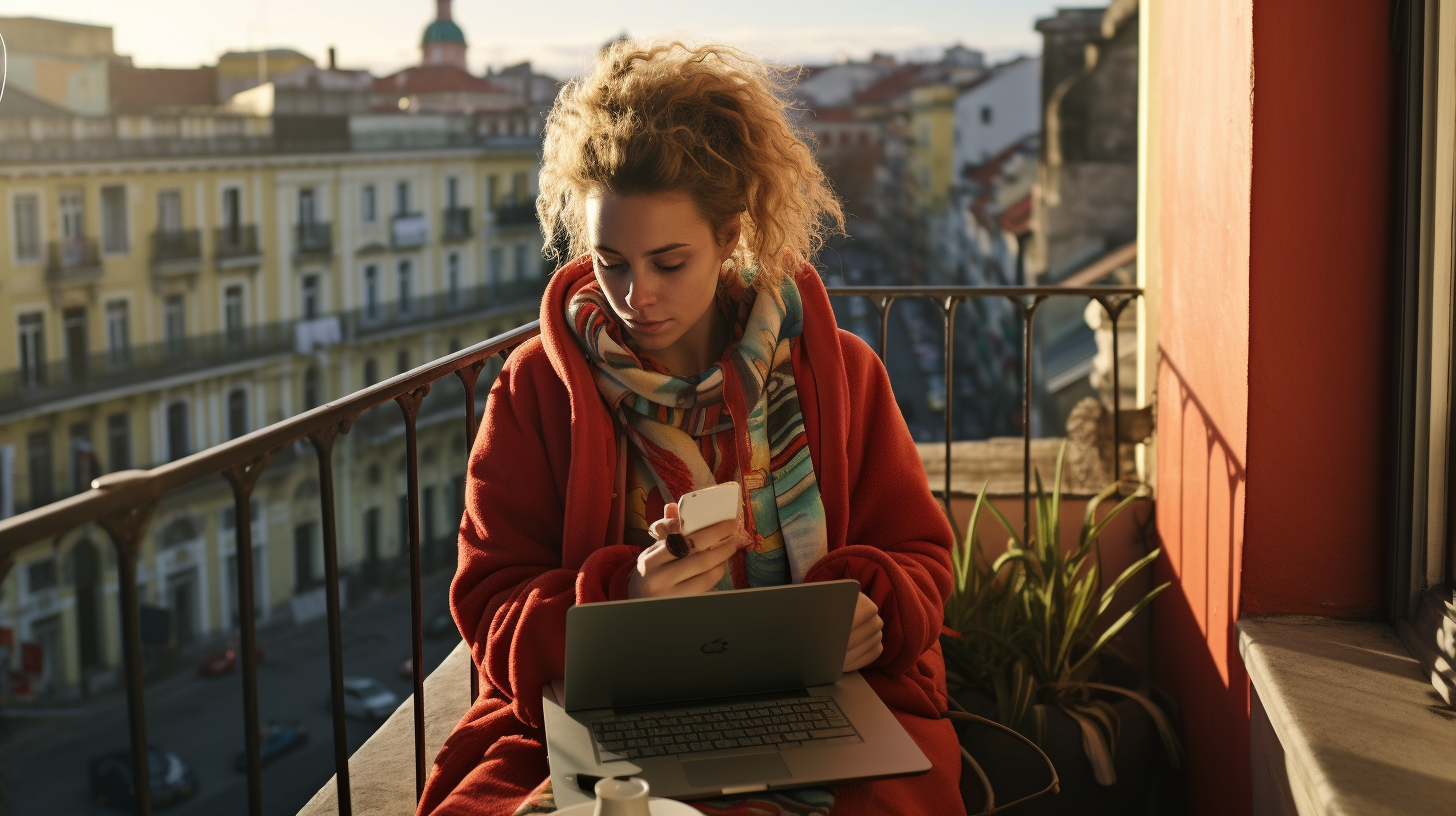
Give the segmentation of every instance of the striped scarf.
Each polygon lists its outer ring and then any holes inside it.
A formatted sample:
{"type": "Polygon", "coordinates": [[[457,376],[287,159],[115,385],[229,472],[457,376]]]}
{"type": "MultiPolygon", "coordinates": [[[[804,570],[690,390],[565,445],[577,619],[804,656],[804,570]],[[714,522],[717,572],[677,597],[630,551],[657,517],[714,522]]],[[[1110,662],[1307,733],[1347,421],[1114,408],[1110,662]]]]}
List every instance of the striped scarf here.
{"type": "MultiPolygon", "coordinates": [[[[735,427],[741,487],[749,510],[744,521],[759,553],[773,553],[787,562],[749,570],[764,579],[786,567],[791,583],[801,583],[807,570],[827,552],[827,529],[793,374],[790,340],[802,332],[803,307],[796,284],[790,277],[778,291],[756,290],[751,284],[756,268],[722,277],[717,300],[738,337],[720,360],[701,375],[685,377],[649,370],[624,341],[622,328],[595,279],[587,277],[568,301],[566,319],[592,365],[599,392],[656,478],[662,496],[670,502],[692,490],[712,486],[716,481],[694,437],[735,427]]],[[[732,588],[727,574],[720,588],[732,588]]]]}

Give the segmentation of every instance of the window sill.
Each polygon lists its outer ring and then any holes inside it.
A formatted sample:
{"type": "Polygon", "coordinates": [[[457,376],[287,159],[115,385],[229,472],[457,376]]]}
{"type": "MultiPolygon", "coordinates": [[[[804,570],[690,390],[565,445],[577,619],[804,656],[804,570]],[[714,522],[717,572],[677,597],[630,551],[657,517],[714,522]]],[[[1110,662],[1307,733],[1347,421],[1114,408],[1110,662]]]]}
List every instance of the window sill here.
{"type": "Polygon", "coordinates": [[[1254,814],[1318,814],[1326,816],[1447,812],[1456,796],[1456,712],[1447,707],[1429,684],[1420,663],[1411,656],[1389,623],[1349,622],[1309,617],[1248,618],[1239,623],[1239,647],[1251,681],[1250,730],[1254,814]]]}

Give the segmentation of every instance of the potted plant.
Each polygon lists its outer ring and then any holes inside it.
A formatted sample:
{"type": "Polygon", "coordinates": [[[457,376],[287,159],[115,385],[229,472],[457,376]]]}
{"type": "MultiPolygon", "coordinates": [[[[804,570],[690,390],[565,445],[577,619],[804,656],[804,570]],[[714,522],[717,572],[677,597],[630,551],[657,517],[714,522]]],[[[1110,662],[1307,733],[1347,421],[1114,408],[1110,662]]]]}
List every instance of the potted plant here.
{"type": "MultiPolygon", "coordinates": [[[[1181,750],[1168,718],[1151,697],[1132,666],[1116,654],[1111,641],[1169,585],[1156,586],[1109,623],[1113,602],[1133,578],[1161,554],[1156,548],[1135,562],[1104,587],[1099,538],[1111,521],[1142,494],[1134,492],[1099,519],[1098,507],[1119,491],[1115,483],[1089,501],[1076,546],[1063,550],[1059,545],[1063,446],[1057,457],[1052,492],[1047,494],[1037,473],[1032,533],[1025,541],[981,489],[964,536],[952,551],[954,586],[946,606],[947,634],[941,637],[952,703],[1009,727],[1032,739],[1048,754],[1060,778],[1061,795],[1041,797],[1015,809],[1019,813],[1130,813],[1147,811],[1155,737],[1161,741],[1170,763],[1176,767],[1181,750]],[[989,560],[976,531],[981,511],[990,510],[1010,537],[1005,553],[989,560]]],[[[960,727],[962,744],[990,781],[998,804],[1032,793],[1046,784],[1046,768],[990,729],[960,727]]]]}

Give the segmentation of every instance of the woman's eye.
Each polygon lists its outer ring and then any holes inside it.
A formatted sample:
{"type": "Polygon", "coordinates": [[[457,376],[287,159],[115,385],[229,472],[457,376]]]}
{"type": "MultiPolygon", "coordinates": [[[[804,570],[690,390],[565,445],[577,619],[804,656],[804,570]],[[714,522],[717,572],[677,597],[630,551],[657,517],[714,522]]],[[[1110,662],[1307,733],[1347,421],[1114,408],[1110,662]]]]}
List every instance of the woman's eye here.
{"type": "Polygon", "coordinates": [[[600,258],[597,261],[598,268],[604,271],[617,271],[625,268],[626,264],[621,262],[614,264],[610,264],[600,258]]]}
{"type": "Polygon", "coordinates": [[[673,266],[668,266],[658,265],[658,269],[664,272],[674,272],[683,268],[687,262],[685,260],[673,266]]]}

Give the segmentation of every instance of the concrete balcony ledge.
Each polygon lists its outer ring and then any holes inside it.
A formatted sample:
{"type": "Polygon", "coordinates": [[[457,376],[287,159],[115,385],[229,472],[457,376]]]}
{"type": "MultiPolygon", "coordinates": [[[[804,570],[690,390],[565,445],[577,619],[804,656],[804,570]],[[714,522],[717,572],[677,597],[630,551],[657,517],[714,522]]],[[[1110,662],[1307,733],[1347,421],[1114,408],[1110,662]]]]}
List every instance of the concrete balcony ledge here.
{"type": "Polygon", "coordinates": [[[1309,617],[1250,618],[1239,622],[1239,645],[1253,689],[1250,705],[1250,729],[1253,811],[1256,816],[1356,816],[1451,812],[1456,793],[1456,715],[1433,690],[1419,662],[1410,655],[1392,626],[1384,623],[1349,622],[1309,617]]]}
{"type": "MultiPolygon", "coordinates": [[[[414,749],[413,696],[405,699],[396,710],[350,758],[349,767],[352,812],[358,816],[411,814],[416,808],[414,749]]],[[[426,773],[447,737],[468,709],[470,702],[469,677],[470,670],[469,652],[463,640],[424,681],[426,773]]],[[[299,812],[299,816],[336,816],[338,809],[337,776],[329,780],[299,812]]]]}

